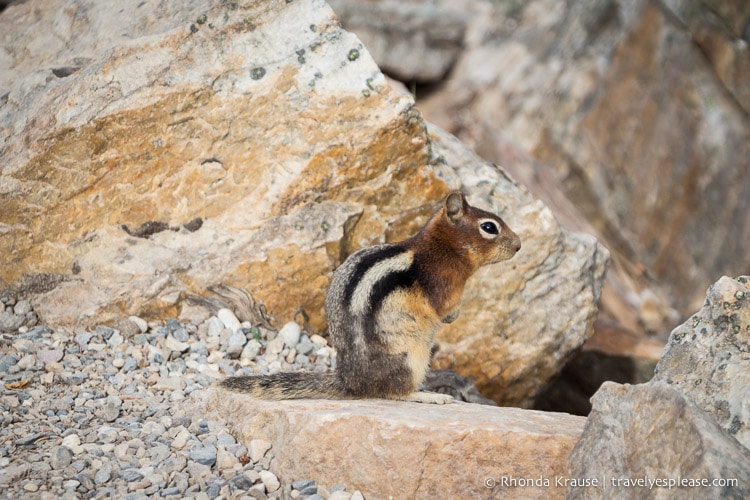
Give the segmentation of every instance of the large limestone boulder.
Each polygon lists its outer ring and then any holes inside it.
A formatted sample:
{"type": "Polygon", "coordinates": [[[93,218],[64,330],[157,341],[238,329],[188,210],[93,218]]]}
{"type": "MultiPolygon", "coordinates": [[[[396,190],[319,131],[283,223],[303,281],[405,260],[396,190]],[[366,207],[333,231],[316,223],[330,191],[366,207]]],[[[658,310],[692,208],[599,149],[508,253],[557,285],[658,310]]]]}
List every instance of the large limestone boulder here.
{"type": "Polygon", "coordinates": [[[12,285],[25,275],[58,277],[35,303],[35,310],[49,322],[86,324],[126,314],[176,314],[183,292],[201,293],[208,285],[221,282],[253,291],[275,317],[289,318],[299,309],[309,314],[313,328],[323,329],[322,296],[330,270],[349,250],[381,238],[387,228],[398,238],[408,232],[397,222],[403,213],[425,214],[425,204],[448,190],[425,166],[428,156],[423,122],[410,101],[391,92],[358,38],[341,30],[333,13],[323,1],[218,3],[212,5],[178,2],[158,6],[124,1],[115,12],[104,4],[82,0],[75,2],[29,2],[8,8],[0,19],[5,40],[0,86],[7,90],[0,113],[2,136],[0,252],[4,256],[0,279],[12,285]]]}
{"type": "Polygon", "coordinates": [[[30,2],[9,7],[0,16],[4,44],[0,52],[0,206],[0,290],[30,296],[35,310],[47,324],[89,326],[133,314],[154,319],[195,313],[188,299],[204,296],[210,287],[224,285],[249,292],[256,318],[265,317],[277,327],[295,318],[311,333],[325,333],[324,298],[332,270],[357,248],[410,236],[424,223],[448,189],[464,188],[472,202],[500,214],[523,239],[523,250],[513,260],[486,268],[469,285],[459,320],[441,333],[436,364],[474,378],[484,393],[502,404],[526,405],[566,359],[591,333],[608,253],[592,237],[563,231],[549,210],[500,169],[479,159],[449,135],[427,126],[410,97],[394,93],[358,38],[342,29],[330,8],[323,1],[149,4],[135,1],[120,2],[116,11],[93,0],[30,2]]]}
{"type": "Polygon", "coordinates": [[[648,383],[634,386],[605,383],[592,399],[593,407],[582,436],[569,457],[570,476],[578,479],[607,477],[605,485],[573,485],[566,490],[569,498],[589,498],[603,494],[618,498],[670,498],[674,496],[709,498],[747,498],[750,493],[750,411],[747,404],[750,399],[750,277],[741,277],[735,280],[725,277],[709,288],[704,307],[684,324],[673,331],[653,380],[648,383]],[[648,478],[659,483],[641,484],[648,478]]]}
{"type": "Polygon", "coordinates": [[[193,393],[190,402],[196,412],[211,419],[229,422],[237,439],[251,450],[261,441],[271,445],[271,469],[283,481],[301,477],[312,478],[322,484],[342,483],[361,491],[367,499],[390,498],[517,498],[562,497],[565,487],[555,480],[565,477],[567,456],[578,438],[585,422],[585,418],[568,415],[463,403],[444,405],[430,405],[382,400],[356,401],[263,401],[218,389],[193,393]]]}

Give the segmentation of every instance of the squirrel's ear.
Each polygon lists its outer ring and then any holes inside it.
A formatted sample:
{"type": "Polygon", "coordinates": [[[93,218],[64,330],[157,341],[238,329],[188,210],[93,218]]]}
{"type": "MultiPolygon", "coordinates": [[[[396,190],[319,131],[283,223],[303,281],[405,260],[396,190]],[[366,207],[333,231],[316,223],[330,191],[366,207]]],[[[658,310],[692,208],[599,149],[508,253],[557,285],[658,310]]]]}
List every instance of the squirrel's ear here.
{"type": "Polygon", "coordinates": [[[466,202],[463,194],[459,191],[452,191],[447,197],[444,203],[447,217],[451,222],[456,223],[463,218],[466,206],[466,202]]]}

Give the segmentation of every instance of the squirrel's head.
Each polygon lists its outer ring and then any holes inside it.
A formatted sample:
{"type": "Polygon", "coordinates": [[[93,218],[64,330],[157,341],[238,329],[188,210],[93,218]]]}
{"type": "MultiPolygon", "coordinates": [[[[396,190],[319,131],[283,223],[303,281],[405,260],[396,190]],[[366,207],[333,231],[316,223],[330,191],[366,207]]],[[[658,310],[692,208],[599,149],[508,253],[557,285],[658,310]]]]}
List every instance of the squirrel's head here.
{"type": "Polygon", "coordinates": [[[444,241],[449,244],[460,254],[469,260],[473,267],[477,268],[484,265],[498,262],[512,258],[521,248],[521,241],[517,234],[510,229],[501,218],[491,213],[469,205],[461,191],[453,191],[445,199],[438,216],[444,241]]]}

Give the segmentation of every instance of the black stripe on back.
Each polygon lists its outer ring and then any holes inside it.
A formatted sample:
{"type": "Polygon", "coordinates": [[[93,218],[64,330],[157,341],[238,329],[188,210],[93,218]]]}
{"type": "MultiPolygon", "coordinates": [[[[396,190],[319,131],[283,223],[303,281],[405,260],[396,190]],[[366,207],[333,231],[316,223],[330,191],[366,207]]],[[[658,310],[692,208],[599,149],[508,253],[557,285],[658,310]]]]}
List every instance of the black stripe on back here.
{"type": "Polygon", "coordinates": [[[417,269],[414,262],[409,269],[388,274],[378,281],[374,286],[370,298],[370,302],[372,305],[372,311],[377,311],[380,307],[385,297],[397,288],[408,288],[413,285],[417,278],[417,269]]]}
{"type": "Polygon", "coordinates": [[[399,255],[405,251],[400,245],[395,244],[386,246],[362,258],[360,262],[356,266],[353,273],[346,286],[344,293],[345,304],[348,306],[351,302],[353,294],[364,275],[372,266],[381,261],[399,255]]]}
{"type": "Polygon", "coordinates": [[[409,269],[388,274],[376,282],[371,292],[370,299],[371,308],[368,315],[364,320],[364,337],[371,341],[379,340],[376,331],[375,318],[386,297],[395,290],[401,288],[409,288],[414,284],[418,276],[417,266],[413,263],[409,269]]]}

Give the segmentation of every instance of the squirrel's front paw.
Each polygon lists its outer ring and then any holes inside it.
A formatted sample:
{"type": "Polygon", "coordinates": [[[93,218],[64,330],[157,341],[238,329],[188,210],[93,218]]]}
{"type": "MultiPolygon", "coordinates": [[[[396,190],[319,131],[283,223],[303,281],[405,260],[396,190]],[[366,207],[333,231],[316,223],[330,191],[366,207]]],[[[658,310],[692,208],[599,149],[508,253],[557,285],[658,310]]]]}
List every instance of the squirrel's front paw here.
{"type": "Polygon", "coordinates": [[[428,404],[448,404],[453,402],[454,398],[449,395],[440,393],[416,391],[402,398],[405,401],[416,402],[428,404]]]}

